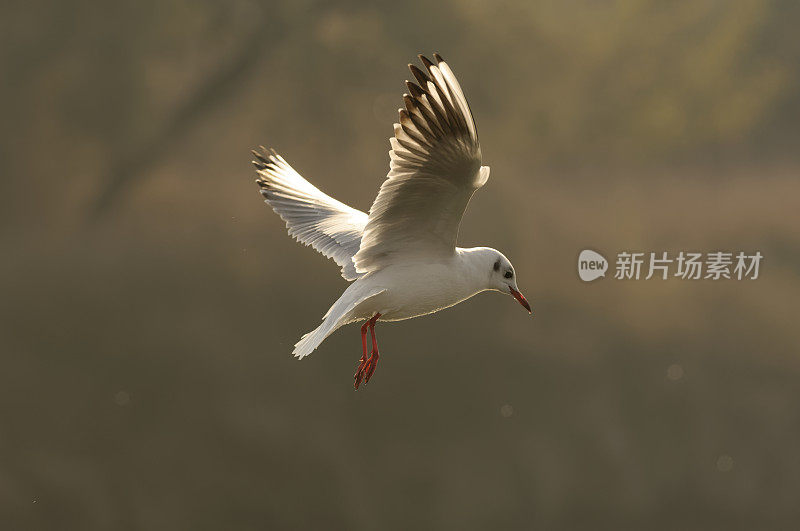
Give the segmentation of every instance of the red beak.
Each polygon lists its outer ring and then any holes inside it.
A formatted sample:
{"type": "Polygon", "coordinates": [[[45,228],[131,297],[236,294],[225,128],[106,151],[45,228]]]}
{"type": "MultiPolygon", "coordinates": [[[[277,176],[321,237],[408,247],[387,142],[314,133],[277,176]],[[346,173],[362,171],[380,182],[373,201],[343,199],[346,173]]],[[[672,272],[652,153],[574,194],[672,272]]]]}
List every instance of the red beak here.
{"type": "Polygon", "coordinates": [[[531,314],[532,314],[531,306],[523,295],[512,287],[509,287],[510,292],[515,299],[531,314]]]}

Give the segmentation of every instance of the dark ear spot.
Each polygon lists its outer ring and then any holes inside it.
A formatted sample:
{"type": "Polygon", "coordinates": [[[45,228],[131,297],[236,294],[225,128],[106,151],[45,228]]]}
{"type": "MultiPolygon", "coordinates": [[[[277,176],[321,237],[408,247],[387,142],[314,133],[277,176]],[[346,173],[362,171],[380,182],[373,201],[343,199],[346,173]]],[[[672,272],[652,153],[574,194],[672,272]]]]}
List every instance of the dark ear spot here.
{"type": "Polygon", "coordinates": [[[500,259],[496,260],[493,266],[493,270],[496,272],[497,271],[499,271],[500,265],[500,259]]]}

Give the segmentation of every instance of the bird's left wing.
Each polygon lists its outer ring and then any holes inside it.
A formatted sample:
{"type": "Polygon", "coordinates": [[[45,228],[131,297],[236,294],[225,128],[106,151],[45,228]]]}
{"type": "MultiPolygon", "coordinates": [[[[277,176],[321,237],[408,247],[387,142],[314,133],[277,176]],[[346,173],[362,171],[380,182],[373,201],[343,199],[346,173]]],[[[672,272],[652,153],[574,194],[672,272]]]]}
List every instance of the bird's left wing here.
{"type": "Polygon", "coordinates": [[[262,147],[262,152],[252,151],[256,158],[253,162],[260,177],[256,181],[265,200],[285,222],[290,235],[305,245],[310,245],[325,256],[334,260],[342,269],[342,276],[348,280],[355,280],[360,276],[355,269],[353,258],[360,246],[363,231],[367,221],[367,214],[351,207],[325,194],[305,179],[288,164],[282,157],[273,151],[268,152],[262,147]]]}
{"type": "Polygon", "coordinates": [[[435,63],[420,55],[426,72],[412,65],[408,65],[418,84],[406,81],[409,92],[403,96],[405,108],[399,111],[399,123],[394,124],[394,137],[390,139],[390,170],[371,208],[359,251],[353,258],[358,272],[363,273],[380,269],[390,263],[419,256],[429,257],[449,255],[454,252],[461,219],[471,196],[489,177],[489,167],[481,167],[481,152],[474,120],[463,91],[449,67],[438,54],[434,54],[435,63]]]}

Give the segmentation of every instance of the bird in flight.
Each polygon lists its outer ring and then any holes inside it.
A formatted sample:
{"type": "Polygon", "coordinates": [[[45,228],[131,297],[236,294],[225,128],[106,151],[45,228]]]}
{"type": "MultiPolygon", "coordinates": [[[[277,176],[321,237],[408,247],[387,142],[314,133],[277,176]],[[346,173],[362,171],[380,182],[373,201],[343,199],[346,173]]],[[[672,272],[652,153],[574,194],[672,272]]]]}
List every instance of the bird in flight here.
{"type": "Polygon", "coordinates": [[[325,314],[320,325],[297,341],[293,353],[298,359],[308,356],[334,331],[348,323],[365,321],[361,327],[362,354],[354,378],[354,388],[371,379],[379,358],[375,328],[377,321],[397,321],[430,314],[458,303],[489,289],[511,295],[531,314],[529,303],[519,290],[515,271],[509,260],[497,250],[488,247],[462,248],[455,246],[460,223],[472,194],[487,182],[490,170],[484,166],[474,120],[465,96],[449,65],[436,53],[433,62],[420,54],[424,70],[414,65],[408,66],[416,82],[405,81],[409,93],[403,95],[405,108],[399,110],[399,123],[394,123],[394,135],[390,140],[390,171],[367,215],[323,193],[300,175],[274,150],[253,151],[258,185],[265,200],[285,222],[291,236],[332,259],[341,267],[342,277],[352,282],[325,314]],[[371,338],[371,349],[367,342],[367,330],[371,338]]]}

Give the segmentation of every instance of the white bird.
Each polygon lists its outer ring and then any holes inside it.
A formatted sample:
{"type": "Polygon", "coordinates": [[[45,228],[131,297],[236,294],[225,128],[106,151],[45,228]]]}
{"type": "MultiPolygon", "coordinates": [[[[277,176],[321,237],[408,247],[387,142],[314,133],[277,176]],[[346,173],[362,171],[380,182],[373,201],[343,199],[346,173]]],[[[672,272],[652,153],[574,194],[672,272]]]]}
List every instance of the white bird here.
{"type": "Polygon", "coordinates": [[[486,290],[494,290],[510,294],[531,314],[530,305],[518,288],[514,268],[502,252],[486,247],[456,248],[459,225],[472,194],[487,182],[490,167],[483,166],[476,128],[468,103],[452,71],[437,53],[433,62],[419,55],[426,72],[413,65],[409,67],[418,84],[406,81],[409,93],[403,95],[405,109],[399,109],[399,123],[394,123],[394,137],[390,139],[390,170],[368,214],[352,208],[325,194],[302,177],[275,151],[254,152],[260,190],[266,201],[286,223],[289,234],[300,242],[311,246],[341,266],[343,278],[352,282],[324,316],[321,324],[298,341],[292,354],[298,358],[308,356],[335,330],[351,322],[366,321],[361,328],[362,354],[354,379],[355,388],[372,377],[379,357],[375,328],[376,321],[397,321],[429,314],[452,306],[486,290]],[[369,327],[372,349],[368,352],[366,334],[369,327]]]}

